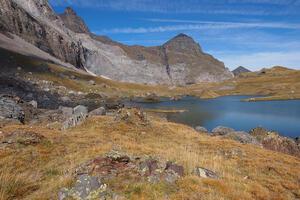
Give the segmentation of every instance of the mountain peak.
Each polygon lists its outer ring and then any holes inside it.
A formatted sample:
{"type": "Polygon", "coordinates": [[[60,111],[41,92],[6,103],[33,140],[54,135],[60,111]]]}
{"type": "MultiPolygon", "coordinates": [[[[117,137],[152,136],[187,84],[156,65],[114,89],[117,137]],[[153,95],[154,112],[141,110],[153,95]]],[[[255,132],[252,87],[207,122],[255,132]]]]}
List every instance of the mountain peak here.
{"type": "Polygon", "coordinates": [[[64,10],[64,14],[71,15],[77,15],[75,11],[70,7],[66,7],[65,12],[64,10]]]}
{"type": "Polygon", "coordinates": [[[198,52],[198,53],[202,52],[202,50],[199,44],[191,37],[185,34],[181,33],[171,39],[163,45],[163,46],[176,51],[179,52],[194,52],[192,53],[198,52]]]}
{"type": "Polygon", "coordinates": [[[71,7],[67,7],[64,12],[64,13],[60,15],[60,16],[67,28],[68,28],[76,33],[84,33],[89,34],[90,32],[88,28],[82,18],[78,17],[76,13],[71,7]]]}
{"type": "Polygon", "coordinates": [[[236,69],[232,71],[235,76],[237,76],[242,73],[252,72],[250,70],[242,66],[237,67],[236,69]]]}

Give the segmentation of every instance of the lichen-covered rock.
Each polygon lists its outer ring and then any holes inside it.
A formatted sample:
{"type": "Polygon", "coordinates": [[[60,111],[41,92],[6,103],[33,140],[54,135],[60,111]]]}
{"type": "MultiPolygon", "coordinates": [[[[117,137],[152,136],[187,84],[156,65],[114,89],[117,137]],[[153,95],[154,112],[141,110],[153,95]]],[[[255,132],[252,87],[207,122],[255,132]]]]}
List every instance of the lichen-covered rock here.
{"type": "Polygon", "coordinates": [[[103,107],[99,107],[101,108],[98,108],[94,110],[89,113],[89,116],[101,116],[106,114],[106,109],[103,107]]]}
{"type": "Polygon", "coordinates": [[[97,177],[86,175],[88,174],[79,175],[74,186],[70,189],[65,188],[61,189],[58,195],[59,196],[59,200],[73,199],[80,200],[90,200],[107,199],[108,195],[107,190],[107,185],[103,183],[97,177]]]}
{"type": "Polygon", "coordinates": [[[202,178],[207,178],[218,179],[219,177],[216,173],[212,171],[205,168],[200,167],[196,167],[194,172],[195,174],[196,175],[202,178]]]}
{"type": "Polygon", "coordinates": [[[88,113],[88,108],[87,107],[82,105],[79,105],[74,108],[73,109],[73,114],[76,115],[81,115],[79,114],[87,115],[88,113]]]}
{"type": "Polygon", "coordinates": [[[116,121],[123,121],[131,124],[140,125],[146,126],[150,124],[150,122],[147,117],[146,113],[144,112],[140,109],[133,108],[131,109],[122,109],[118,110],[118,111],[115,118],[116,121]]]}
{"type": "Polygon", "coordinates": [[[197,131],[203,133],[208,133],[208,130],[204,127],[200,126],[196,126],[195,129],[197,131]]]}
{"type": "Polygon", "coordinates": [[[13,119],[18,120],[23,123],[25,122],[25,112],[21,105],[20,104],[20,98],[11,96],[7,96],[3,95],[4,96],[0,96],[0,119],[13,119]]]}
{"type": "Polygon", "coordinates": [[[239,142],[244,144],[248,144],[261,145],[256,138],[250,135],[249,133],[241,131],[236,131],[234,132],[230,132],[222,136],[224,138],[231,139],[239,142]]]}
{"type": "Polygon", "coordinates": [[[285,137],[279,135],[278,133],[266,130],[266,129],[259,127],[254,129],[250,130],[250,135],[254,136],[261,143],[263,147],[267,149],[284,153],[295,156],[300,157],[300,148],[299,144],[297,144],[295,140],[285,137]]]}
{"type": "Polygon", "coordinates": [[[17,130],[15,131],[10,133],[2,134],[0,136],[0,146],[5,147],[9,146],[22,145],[26,146],[31,145],[36,145],[46,140],[46,138],[40,134],[30,131],[17,130]]]}
{"type": "Polygon", "coordinates": [[[85,121],[88,116],[86,115],[88,114],[79,113],[81,114],[77,114],[73,115],[64,122],[61,129],[64,130],[74,127],[78,126],[79,125],[85,121]]]}
{"type": "Polygon", "coordinates": [[[235,130],[231,128],[222,126],[219,126],[215,128],[212,130],[212,135],[216,136],[217,135],[226,135],[227,133],[234,132],[235,130]]]}

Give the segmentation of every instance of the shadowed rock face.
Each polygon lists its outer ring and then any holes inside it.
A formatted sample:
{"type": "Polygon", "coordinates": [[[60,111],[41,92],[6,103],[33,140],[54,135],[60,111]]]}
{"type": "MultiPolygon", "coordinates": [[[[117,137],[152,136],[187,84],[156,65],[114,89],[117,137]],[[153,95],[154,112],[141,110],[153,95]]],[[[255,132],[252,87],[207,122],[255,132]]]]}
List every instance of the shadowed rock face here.
{"type": "Polygon", "coordinates": [[[67,7],[64,12],[63,14],[59,15],[63,21],[67,28],[68,28],[74,32],[77,33],[84,33],[89,34],[89,30],[88,28],[82,19],[78,16],[77,15],[73,9],[69,7],[67,7]]]}
{"type": "Polygon", "coordinates": [[[59,59],[74,66],[105,77],[119,81],[152,84],[184,85],[202,82],[213,82],[225,80],[233,77],[232,73],[224,67],[224,64],[210,55],[204,53],[199,45],[190,37],[181,33],[161,46],[153,47],[131,46],[124,45],[113,41],[106,37],[92,35],[83,21],[71,8],[67,8],[63,14],[59,15],[56,14],[46,0],[0,0],[0,32],[8,32],[18,36],[42,50],[59,59]]]}
{"type": "Polygon", "coordinates": [[[62,23],[58,16],[53,11],[47,1],[36,1],[32,0],[28,1],[20,0],[0,0],[0,27],[22,38],[26,41],[33,44],[42,50],[56,57],[65,62],[67,62],[79,68],[83,68],[85,62],[83,55],[84,49],[79,41],[72,38],[65,32],[60,29],[59,27],[62,23]]]}

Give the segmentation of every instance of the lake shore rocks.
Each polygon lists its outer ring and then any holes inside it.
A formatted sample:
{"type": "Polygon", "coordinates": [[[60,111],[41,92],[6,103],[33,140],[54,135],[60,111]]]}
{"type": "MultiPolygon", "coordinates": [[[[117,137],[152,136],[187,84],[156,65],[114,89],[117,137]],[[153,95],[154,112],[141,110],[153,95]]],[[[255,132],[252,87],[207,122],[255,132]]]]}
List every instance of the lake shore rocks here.
{"type": "Polygon", "coordinates": [[[277,132],[269,131],[261,127],[257,127],[259,128],[255,128],[250,131],[250,135],[256,138],[262,145],[265,149],[276,151],[298,157],[300,158],[300,145],[294,140],[293,139],[281,136],[277,132]]]}
{"type": "Polygon", "coordinates": [[[212,130],[212,135],[214,136],[221,135],[225,135],[231,132],[234,132],[235,130],[231,128],[222,126],[219,126],[215,128],[212,130]]]}

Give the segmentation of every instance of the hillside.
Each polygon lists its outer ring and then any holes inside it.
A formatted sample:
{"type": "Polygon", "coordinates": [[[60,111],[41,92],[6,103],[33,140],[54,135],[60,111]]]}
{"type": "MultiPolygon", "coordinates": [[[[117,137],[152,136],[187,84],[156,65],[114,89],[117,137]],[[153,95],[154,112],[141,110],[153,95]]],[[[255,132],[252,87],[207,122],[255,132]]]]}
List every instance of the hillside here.
{"type": "MultiPolygon", "coordinates": [[[[60,60],[82,70],[88,71],[99,76],[106,77],[118,81],[157,85],[157,84],[176,85],[184,85],[205,82],[219,82],[233,77],[231,72],[225,68],[224,64],[213,57],[203,52],[200,46],[191,38],[183,34],[180,34],[161,46],[155,47],[128,46],[112,41],[106,37],[96,36],[90,32],[88,28],[84,22],[71,8],[67,8],[63,14],[56,14],[51,7],[47,0],[36,1],[34,0],[1,0],[0,14],[1,18],[0,24],[1,30],[6,36],[12,38],[12,45],[16,46],[16,38],[19,37],[43,51],[60,60]]],[[[22,50],[15,49],[16,53],[22,50]]]]}
{"type": "Polygon", "coordinates": [[[236,76],[237,76],[243,73],[252,72],[246,68],[242,66],[239,66],[239,67],[232,71],[232,73],[236,76]]]}

